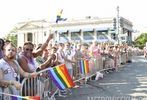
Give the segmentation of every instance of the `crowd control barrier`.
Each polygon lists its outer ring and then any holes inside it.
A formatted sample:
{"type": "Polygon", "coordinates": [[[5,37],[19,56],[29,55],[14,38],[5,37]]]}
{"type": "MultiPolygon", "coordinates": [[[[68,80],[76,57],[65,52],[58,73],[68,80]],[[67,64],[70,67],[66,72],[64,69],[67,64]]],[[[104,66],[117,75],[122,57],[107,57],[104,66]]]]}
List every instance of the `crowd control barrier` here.
{"type": "Polygon", "coordinates": [[[24,96],[30,96],[39,95],[41,99],[42,100],[54,100],[54,96],[56,93],[58,89],[56,87],[48,75],[48,72],[46,72],[50,69],[48,68],[46,69],[45,69],[37,73],[37,77],[33,78],[27,78],[23,79],[22,84],[23,88],[22,86],[21,93],[21,95],[24,96]]]}
{"type": "MultiPolygon", "coordinates": [[[[38,72],[37,73],[37,77],[33,78],[27,78],[23,79],[22,83],[22,87],[20,92],[20,96],[26,97],[27,96],[40,96],[40,99],[43,100],[55,100],[55,94],[56,94],[65,86],[58,88],[57,87],[53,81],[52,78],[49,77],[48,72],[50,68],[47,68],[38,72]]],[[[97,75],[98,72],[104,72],[115,68],[112,63],[115,63],[115,60],[108,58],[108,56],[106,55],[102,55],[97,57],[92,57],[89,59],[80,59],[75,65],[75,67],[73,67],[75,71],[73,81],[76,85],[77,82],[84,81],[85,85],[88,79],[91,80],[92,77],[97,75]]],[[[128,52],[120,54],[121,60],[121,62],[125,62],[126,64],[127,59],[131,60],[132,56],[130,52],[128,52]]],[[[1,94],[0,97],[4,98],[10,96],[3,94],[1,94]]],[[[10,90],[12,89],[5,90],[8,90],[4,93],[11,94],[12,94],[10,90]]],[[[70,85],[71,84],[67,84],[67,87],[71,86],[70,85]]],[[[4,100],[10,100],[8,99],[10,98],[6,99],[4,100]]],[[[58,71],[58,67],[56,70],[58,71]]],[[[57,67],[56,65],[55,67],[57,67]]],[[[71,88],[73,87],[69,87],[71,88]]]]}

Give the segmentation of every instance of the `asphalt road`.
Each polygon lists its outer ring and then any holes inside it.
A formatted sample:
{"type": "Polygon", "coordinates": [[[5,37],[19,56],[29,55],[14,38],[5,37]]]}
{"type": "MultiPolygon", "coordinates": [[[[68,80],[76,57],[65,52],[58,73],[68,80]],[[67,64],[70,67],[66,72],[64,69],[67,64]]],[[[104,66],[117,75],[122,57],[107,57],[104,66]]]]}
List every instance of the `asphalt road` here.
{"type": "MultiPolygon", "coordinates": [[[[147,96],[147,60],[140,56],[141,57],[135,57],[133,58],[133,62],[122,66],[119,71],[120,72],[114,72],[106,74],[104,74],[104,78],[100,80],[96,81],[92,81],[88,82],[89,83],[80,87],[81,88],[72,89],[72,95],[65,97],[56,97],[56,100],[99,100],[98,98],[108,97],[112,98],[113,97],[123,98],[127,97],[136,98],[140,98],[134,100],[141,100],[147,96]]],[[[117,99],[120,100],[122,99],[117,99]]],[[[147,100],[147,98],[145,99],[147,100]]],[[[102,100],[104,100],[103,98],[102,100]]]]}

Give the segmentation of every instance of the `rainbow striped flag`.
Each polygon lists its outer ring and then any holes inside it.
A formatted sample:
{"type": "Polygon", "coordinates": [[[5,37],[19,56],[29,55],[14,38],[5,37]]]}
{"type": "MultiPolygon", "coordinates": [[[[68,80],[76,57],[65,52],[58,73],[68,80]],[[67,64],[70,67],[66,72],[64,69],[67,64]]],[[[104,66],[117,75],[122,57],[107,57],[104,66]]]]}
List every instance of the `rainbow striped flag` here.
{"type": "Polygon", "coordinates": [[[18,96],[12,95],[11,98],[11,100],[40,100],[40,96],[18,96]]]}
{"type": "Polygon", "coordinates": [[[75,85],[65,65],[66,64],[62,64],[62,65],[57,66],[49,69],[48,71],[49,75],[57,87],[61,90],[63,90],[67,88],[71,88],[75,86],[75,85]]]}
{"type": "Polygon", "coordinates": [[[88,73],[89,73],[89,62],[86,58],[85,60],[80,60],[79,64],[80,62],[80,70],[81,74],[85,74],[84,75],[88,73]]]}

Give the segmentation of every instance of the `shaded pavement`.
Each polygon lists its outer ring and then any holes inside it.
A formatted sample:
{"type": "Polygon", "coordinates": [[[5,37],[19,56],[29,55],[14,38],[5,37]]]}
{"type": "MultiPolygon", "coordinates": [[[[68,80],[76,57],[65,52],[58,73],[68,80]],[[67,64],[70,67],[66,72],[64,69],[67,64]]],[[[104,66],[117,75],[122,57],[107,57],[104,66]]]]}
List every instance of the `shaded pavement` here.
{"type": "Polygon", "coordinates": [[[95,97],[108,97],[119,96],[119,97],[126,96],[135,96],[142,97],[147,96],[147,60],[144,59],[144,57],[139,56],[141,57],[134,57],[133,59],[133,63],[129,63],[125,65],[122,66],[124,67],[121,67],[119,72],[114,72],[106,74],[104,74],[104,78],[100,80],[96,81],[92,81],[87,84],[76,89],[72,89],[72,95],[65,98],[61,97],[56,97],[57,100],[91,100],[88,98],[95,97]]]}

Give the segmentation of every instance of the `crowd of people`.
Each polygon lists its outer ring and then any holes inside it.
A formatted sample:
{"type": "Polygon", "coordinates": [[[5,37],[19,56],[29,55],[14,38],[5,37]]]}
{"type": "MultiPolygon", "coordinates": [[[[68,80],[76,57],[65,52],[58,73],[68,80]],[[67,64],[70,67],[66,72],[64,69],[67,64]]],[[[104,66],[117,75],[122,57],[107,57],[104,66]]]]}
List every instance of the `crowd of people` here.
{"type": "MultiPolygon", "coordinates": [[[[125,53],[130,54],[126,52],[132,52],[133,48],[125,44],[123,45],[113,45],[109,43],[96,43],[98,42],[94,41],[91,43],[69,43],[71,42],[62,43],[62,41],[53,44],[53,43],[49,41],[53,38],[53,34],[50,34],[45,42],[45,43],[37,45],[36,48],[33,43],[29,41],[24,43],[24,45],[17,48],[11,41],[7,42],[2,39],[0,39],[0,91],[3,92],[5,88],[10,87],[12,90],[12,94],[19,95],[19,90],[22,88],[21,83],[24,78],[35,77],[37,72],[41,70],[45,69],[49,67],[53,67],[57,65],[65,63],[66,66],[70,75],[73,79],[74,80],[78,79],[79,75],[80,75],[79,68],[79,64],[78,62],[82,59],[90,59],[93,57],[97,59],[99,59],[103,57],[105,58],[105,68],[106,66],[114,68],[115,71],[119,71],[118,67],[119,69],[120,64],[127,63],[122,61],[121,55],[125,53]]],[[[132,62],[130,58],[126,58],[128,62],[132,62]]]]}

